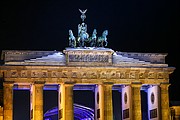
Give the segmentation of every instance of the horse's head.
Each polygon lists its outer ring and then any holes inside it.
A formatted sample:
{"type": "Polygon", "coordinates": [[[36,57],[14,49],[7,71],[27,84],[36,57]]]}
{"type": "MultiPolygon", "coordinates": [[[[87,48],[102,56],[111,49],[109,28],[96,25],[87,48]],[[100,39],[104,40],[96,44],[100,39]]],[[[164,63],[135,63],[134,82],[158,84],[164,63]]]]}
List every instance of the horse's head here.
{"type": "Polygon", "coordinates": [[[96,35],[97,34],[97,30],[95,28],[93,31],[93,35],[96,35]]]}
{"type": "Polygon", "coordinates": [[[73,34],[72,30],[69,30],[69,35],[73,35],[73,34]]]}
{"type": "Polygon", "coordinates": [[[107,36],[108,34],[108,30],[104,30],[104,31],[102,35],[103,36],[107,36]]]}

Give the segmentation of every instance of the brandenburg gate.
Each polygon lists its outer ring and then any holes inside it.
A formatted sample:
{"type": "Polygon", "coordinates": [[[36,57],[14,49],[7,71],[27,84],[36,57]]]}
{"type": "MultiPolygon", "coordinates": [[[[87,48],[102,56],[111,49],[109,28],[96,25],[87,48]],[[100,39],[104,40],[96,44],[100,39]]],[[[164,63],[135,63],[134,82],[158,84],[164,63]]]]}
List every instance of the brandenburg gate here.
{"type": "Polygon", "coordinates": [[[115,89],[121,91],[121,99],[122,111],[121,115],[123,120],[143,120],[142,115],[142,104],[141,89],[147,92],[148,117],[149,120],[170,120],[169,95],[168,96],[169,79],[169,75],[174,71],[174,67],[169,67],[165,62],[165,57],[168,55],[164,53],[136,53],[115,51],[109,48],[106,48],[107,44],[107,30],[102,34],[101,38],[95,38],[87,36],[87,27],[84,22],[85,16],[85,11],[80,10],[83,23],[78,25],[78,37],[74,38],[71,30],[70,29],[69,43],[69,47],[65,48],[64,51],[34,51],[12,50],[3,50],[1,58],[4,61],[0,67],[0,76],[3,83],[3,98],[2,115],[0,116],[0,120],[13,120],[13,89],[28,89],[30,93],[30,116],[29,120],[44,120],[43,107],[43,90],[45,86],[52,85],[58,86],[58,120],[74,120],[73,94],[73,90],[78,88],[79,90],[84,89],[88,89],[89,86],[93,86],[95,102],[94,113],[92,120],[113,120],[113,103],[112,90],[115,89]]]}

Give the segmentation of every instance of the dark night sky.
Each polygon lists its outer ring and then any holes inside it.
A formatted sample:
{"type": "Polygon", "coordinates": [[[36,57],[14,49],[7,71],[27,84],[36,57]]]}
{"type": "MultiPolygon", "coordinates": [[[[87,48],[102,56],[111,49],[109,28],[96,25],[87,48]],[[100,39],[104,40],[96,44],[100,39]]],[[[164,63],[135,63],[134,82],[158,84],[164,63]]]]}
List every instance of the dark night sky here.
{"type": "Polygon", "coordinates": [[[77,25],[81,22],[79,9],[87,9],[85,22],[88,26],[88,32],[90,35],[95,27],[100,37],[103,30],[108,29],[109,33],[108,38],[108,48],[111,48],[116,51],[129,52],[142,52],[163,53],[167,53],[166,62],[169,66],[176,67],[176,69],[170,78],[170,100],[180,100],[180,95],[177,94],[180,89],[180,75],[178,75],[180,67],[179,63],[180,59],[178,57],[180,50],[178,39],[180,39],[180,5],[179,0],[76,0],[72,1],[68,0],[45,0],[41,1],[25,0],[6,0],[0,2],[1,12],[0,26],[1,31],[0,40],[0,50],[56,50],[61,51],[68,46],[68,30],[72,29],[75,35],[77,35],[77,25]]]}

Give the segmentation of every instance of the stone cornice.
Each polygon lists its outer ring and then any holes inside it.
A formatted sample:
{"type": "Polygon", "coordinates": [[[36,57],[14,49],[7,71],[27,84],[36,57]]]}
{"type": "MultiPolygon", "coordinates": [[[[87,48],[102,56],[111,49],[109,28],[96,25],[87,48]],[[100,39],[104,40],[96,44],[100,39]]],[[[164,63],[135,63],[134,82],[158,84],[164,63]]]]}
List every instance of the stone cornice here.
{"type": "Polygon", "coordinates": [[[132,52],[121,52],[117,51],[116,53],[119,55],[125,56],[128,57],[137,59],[153,63],[159,63],[164,64],[165,62],[165,57],[169,54],[167,53],[146,53],[132,52]]]}
{"type": "Polygon", "coordinates": [[[3,65],[15,65],[13,66],[21,65],[25,66],[28,65],[30,66],[35,65],[33,66],[37,65],[50,66],[48,65],[57,66],[108,66],[133,67],[168,67],[168,64],[165,64],[165,58],[167,54],[155,53],[139,53],[119,52],[115,52],[111,49],[107,48],[87,48],[82,49],[78,48],[79,49],[66,48],[63,52],[65,53],[63,53],[59,51],[33,51],[13,50],[3,50],[2,54],[1,55],[1,60],[3,61],[3,65]]]}

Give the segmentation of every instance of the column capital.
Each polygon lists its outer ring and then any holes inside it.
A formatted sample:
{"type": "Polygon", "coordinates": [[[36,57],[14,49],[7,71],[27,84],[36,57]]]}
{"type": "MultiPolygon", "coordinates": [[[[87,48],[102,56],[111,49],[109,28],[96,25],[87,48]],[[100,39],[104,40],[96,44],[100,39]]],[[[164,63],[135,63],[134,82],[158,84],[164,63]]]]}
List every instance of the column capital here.
{"type": "Polygon", "coordinates": [[[14,85],[14,81],[5,81],[7,82],[3,82],[3,86],[13,86],[14,85]]]}
{"type": "Polygon", "coordinates": [[[33,85],[32,83],[32,89],[31,93],[32,91],[31,95],[32,93],[31,97],[33,98],[31,98],[32,104],[31,112],[32,112],[31,114],[32,120],[43,120],[43,90],[44,82],[39,81],[35,81],[33,85]]]}
{"type": "Polygon", "coordinates": [[[142,83],[140,82],[132,82],[131,85],[131,89],[132,87],[131,92],[132,92],[131,95],[132,96],[131,99],[132,99],[131,102],[132,105],[131,114],[133,116],[129,117],[132,118],[134,120],[142,120],[141,116],[142,118],[141,103],[141,95],[140,90],[141,92],[142,83]]]}
{"type": "Polygon", "coordinates": [[[141,87],[142,85],[142,83],[140,82],[131,82],[130,86],[131,85],[133,87],[141,87]]]}
{"type": "Polygon", "coordinates": [[[72,82],[66,82],[59,84],[61,85],[60,87],[61,91],[60,89],[60,93],[59,95],[60,99],[59,103],[62,104],[58,107],[60,107],[59,110],[61,110],[62,114],[61,112],[60,119],[65,120],[72,120],[74,119],[74,115],[73,102],[73,87],[74,83],[72,82]]]}
{"type": "Polygon", "coordinates": [[[170,115],[169,102],[169,96],[168,89],[170,84],[168,83],[162,83],[158,86],[160,86],[160,93],[161,107],[161,120],[170,120],[170,116],[169,118],[170,115]]]}
{"type": "Polygon", "coordinates": [[[3,91],[4,92],[3,95],[4,95],[3,98],[3,108],[4,120],[13,120],[13,87],[14,83],[13,85],[14,82],[4,82],[3,85],[4,86],[3,91]]]}
{"type": "Polygon", "coordinates": [[[100,85],[111,86],[113,86],[114,83],[112,82],[104,82],[100,85]]]}
{"type": "Polygon", "coordinates": [[[162,88],[168,87],[167,88],[172,84],[168,83],[160,83],[159,87],[160,86],[162,88]]]}
{"type": "Polygon", "coordinates": [[[95,118],[99,120],[112,120],[113,118],[113,111],[112,96],[112,90],[113,82],[101,82],[103,83],[96,84],[96,88],[98,88],[94,91],[96,91],[95,96],[95,118]]]}
{"type": "Polygon", "coordinates": [[[61,84],[68,85],[74,85],[76,83],[73,81],[67,81],[61,84]]]}
{"type": "Polygon", "coordinates": [[[43,85],[45,84],[45,81],[35,81],[34,84],[43,85]]]}

